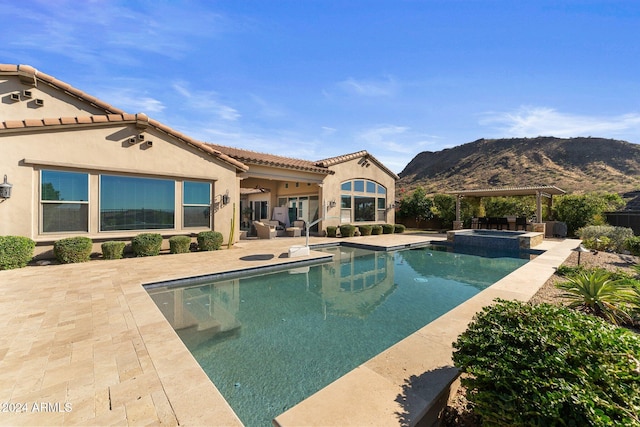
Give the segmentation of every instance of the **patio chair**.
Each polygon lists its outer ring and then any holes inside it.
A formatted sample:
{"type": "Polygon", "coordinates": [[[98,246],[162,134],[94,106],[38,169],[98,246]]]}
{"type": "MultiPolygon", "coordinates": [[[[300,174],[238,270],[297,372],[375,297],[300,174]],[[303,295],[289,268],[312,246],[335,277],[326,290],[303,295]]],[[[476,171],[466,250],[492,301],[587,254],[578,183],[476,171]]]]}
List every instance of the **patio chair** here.
{"type": "Polygon", "coordinates": [[[259,239],[271,239],[277,237],[277,232],[276,227],[259,221],[254,221],[253,224],[256,230],[259,239]]]}

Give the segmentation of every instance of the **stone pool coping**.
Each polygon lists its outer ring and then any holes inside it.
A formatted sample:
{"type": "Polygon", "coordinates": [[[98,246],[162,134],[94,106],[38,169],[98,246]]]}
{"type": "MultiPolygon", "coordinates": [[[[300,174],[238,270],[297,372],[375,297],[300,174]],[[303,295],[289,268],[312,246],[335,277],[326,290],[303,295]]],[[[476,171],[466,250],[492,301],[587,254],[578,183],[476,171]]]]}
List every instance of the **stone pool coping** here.
{"type": "MultiPolygon", "coordinates": [[[[240,269],[251,269],[290,262],[284,255],[292,244],[303,244],[305,238],[278,238],[264,241],[239,242],[230,250],[64,265],[55,265],[0,271],[0,307],[2,311],[0,334],[0,401],[27,409],[20,412],[0,412],[0,425],[134,425],[149,424],[180,425],[243,425],[183,344],[142,286],[149,283],[240,269]],[[71,411],[65,411],[65,402],[71,405],[71,411]],[[269,255],[252,258],[254,254],[269,255]]],[[[416,424],[427,390],[452,373],[445,365],[447,335],[464,329],[466,321],[454,318],[454,323],[444,322],[449,332],[441,332],[420,348],[418,344],[410,355],[398,354],[397,346],[415,340],[422,342],[422,329],[277,418],[279,425],[360,425],[374,418],[374,424],[416,424]],[[435,365],[446,368],[434,371],[424,384],[412,384],[405,401],[395,402],[411,375],[421,376],[435,365]],[[345,387],[346,400],[341,402],[326,394],[330,387],[337,391],[345,387]]],[[[433,235],[381,235],[344,239],[312,238],[311,244],[328,244],[349,241],[386,247],[444,239],[433,235]]],[[[540,275],[552,274],[552,267],[559,265],[569,254],[555,250],[554,242],[549,242],[550,250],[534,260],[549,258],[540,275]]],[[[520,296],[525,285],[517,283],[497,294],[520,296]]],[[[473,299],[484,305],[493,299],[490,293],[479,299],[488,289],[473,299]]],[[[523,280],[539,274],[535,269],[529,271],[523,280]]],[[[327,256],[312,250],[310,258],[327,256]]],[[[498,292],[501,281],[490,288],[498,292]]],[[[576,247],[574,241],[566,247],[576,247]]]]}

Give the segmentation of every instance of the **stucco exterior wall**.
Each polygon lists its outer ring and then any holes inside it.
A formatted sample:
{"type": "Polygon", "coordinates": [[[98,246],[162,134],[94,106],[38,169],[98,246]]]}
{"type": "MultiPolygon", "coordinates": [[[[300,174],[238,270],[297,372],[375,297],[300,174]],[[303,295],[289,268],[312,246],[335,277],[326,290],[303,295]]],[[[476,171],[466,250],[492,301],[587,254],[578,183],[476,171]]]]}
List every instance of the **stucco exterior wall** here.
{"type": "MultiPolygon", "coordinates": [[[[359,179],[363,179],[373,181],[385,187],[387,191],[387,206],[395,202],[395,178],[383,169],[377,166],[375,162],[368,162],[368,167],[361,161],[362,157],[341,163],[328,167],[335,173],[326,177],[322,186],[322,200],[328,204],[335,200],[335,207],[327,207],[326,214],[328,218],[321,225],[323,230],[328,226],[340,226],[340,211],[341,183],[348,180],[359,179]]],[[[385,223],[395,224],[395,209],[387,209],[385,223]]],[[[382,221],[373,221],[369,224],[380,224],[382,221]]]]}
{"type": "Polygon", "coordinates": [[[60,91],[42,82],[37,85],[23,83],[17,76],[0,76],[0,97],[2,117],[2,121],[49,117],[74,117],[101,114],[105,114],[105,111],[75,97],[60,91]],[[19,101],[13,101],[10,94],[19,94],[19,101]],[[31,97],[25,97],[24,90],[31,91],[31,97]],[[37,104],[35,100],[42,100],[42,105],[37,104]]]}
{"type": "Polygon", "coordinates": [[[0,175],[6,174],[13,187],[11,198],[0,202],[0,235],[18,235],[30,237],[40,244],[36,253],[47,251],[54,240],[73,235],[82,235],[99,240],[117,239],[131,237],[142,232],[157,232],[166,236],[180,234],[190,234],[205,230],[201,228],[182,228],[182,181],[186,179],[212,183],[211,211],[213,215],[213,229],[222,233],[226,241],[229,235],[233,213],[233,204],[236,204],[236,225],[239,218],[239,183],[235,168],[150,127],[144,131],[145,141],[152,141],[151,148],[142,142],[131,145],[128,140],[141,132],[132,124],[121,124],[117,126],[66,127],[55,131],[19,131],[11,134],[1,133],[2,153],[0,157],[0,175]],[[175,180],[175,229],[103,232],[99,230],[99,174],[168,179],[175,180]],[[89,173],[89,232],[43,233],[41,229],[40,182],[41,169],[84,172],[89,173]],[[221,204],[223,195],[229,195],[229,204],[221,204]]]}

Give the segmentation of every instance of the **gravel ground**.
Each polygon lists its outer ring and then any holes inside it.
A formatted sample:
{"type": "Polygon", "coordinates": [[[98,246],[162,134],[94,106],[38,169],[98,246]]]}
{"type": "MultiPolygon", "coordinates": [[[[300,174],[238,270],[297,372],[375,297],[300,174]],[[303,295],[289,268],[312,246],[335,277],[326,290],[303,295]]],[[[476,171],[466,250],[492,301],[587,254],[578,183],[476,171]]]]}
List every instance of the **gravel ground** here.
{"type": "MultiPolygon", "coordinates": [[[[478,419],[473,413],[468,410],[468,403],[464,395],[465,391],[461,386],[457,390],[453,390],[446,409],[442,417],[442,425],[445,427],[451,426],[464,427],[475,427],[480,426],[478,419]]],[[[580,264],[588,268],[600,267],[612,271],[622,270],[630,274],[637,274],[633,267],[636,264],[640,263],[640,257],[614,253],[599,252],[597,253],[582,253],[580,257],[580,264]]],[[[539,290],[529,301],[534,304],[543,303],[562,304],[564,299],[560,296],[562,292],[554,285],[564,279],[554,274],[539,290]]],[[[578,264],[578,253],[573,252],[562,265],[575,266],[578,264]]]]}

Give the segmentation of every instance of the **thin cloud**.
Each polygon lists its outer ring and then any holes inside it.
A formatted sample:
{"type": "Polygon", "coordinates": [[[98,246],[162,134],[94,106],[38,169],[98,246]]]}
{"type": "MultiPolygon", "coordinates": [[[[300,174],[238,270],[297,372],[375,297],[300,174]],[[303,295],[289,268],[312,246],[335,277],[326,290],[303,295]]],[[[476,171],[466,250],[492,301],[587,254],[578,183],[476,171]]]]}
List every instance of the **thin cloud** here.
{"type": "Polygon", "coordinates": [[[132,89],[114,89],[104,88],[98,91],[98,98],[104,100],[114,106],[131,113],[135,113],[142,112],[150,115],[162,113],[166,107],[162,101],[139,93],[132,89]]]}
{"type": "Polygon", "coordinates": [[[579,115],[560,112],[553,108],[539,107],[521,107],[517,110],[510,112],[491,112],[485,113],[479,123],[484,126],[490,127],[500,132],[504,136],[534,136],[543,135],[561,137],[571,137],[591,135],[606,136],[616,136],[640,133],[640,114],[634,113],[608,117],[579,115]]]}
{"type": "Polygon", "coordinates": [[[219,118],[226,121],[237,121],[242,115],[234,108],[217,101],[218,93],[211,91],[191,91],[186,83],[182,82],[175,82],[172,86],[177,93],[192,107],[195,109],[204,111],[215,114],[219,118]]]}
{"type": "Polygon", "coordinates": [[[338,83],[337,86],[343,91],[349,94],[367,97],[387,97],[395,95],[398,89],[398,85],[394,79],[389,77],[383,80],[358,80],[353,78],[349,78],[338,83]]]}

